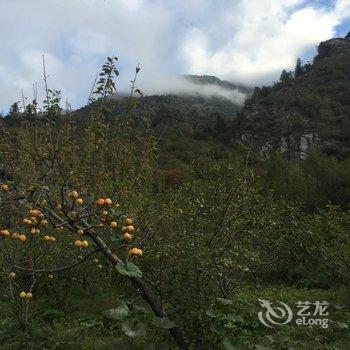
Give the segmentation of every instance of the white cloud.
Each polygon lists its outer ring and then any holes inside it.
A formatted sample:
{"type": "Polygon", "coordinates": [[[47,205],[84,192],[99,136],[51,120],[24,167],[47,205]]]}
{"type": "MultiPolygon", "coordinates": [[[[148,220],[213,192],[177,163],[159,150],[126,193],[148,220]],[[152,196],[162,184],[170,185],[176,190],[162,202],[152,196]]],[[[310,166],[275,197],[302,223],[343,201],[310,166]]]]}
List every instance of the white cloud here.
{"type": "Polygon", "coordinates": [[[144,90],[143,90],[145,94],[173,94],[198,96],[211,97],[216,97],[225,98],[232,101],[234,104],[242,105],[246,97],[246,95],[238,89],[231,89],[215,84],[209,84],[199,85],[192,82],[184,77],[176,75],[172,76],[166,75],[168,74],[162,75],[162,74],[157,77],[157,81],[149,87],[146,86],[144,90]]]}
{"type": "Polygon", "coordinates": [[[344,19],[350,16],[350,1],[348,0],[338,0],[336,1],[335,10],[335,16],[339,18],[340,20],[343,19],[344,19]]]}
{"type": "Polygon", "coordinates": [[[0,108],[5,108],[20,98],[21,90],[30,98],[33,84],[37,80],[39,88],[43,92],[41,64],[41,55],[45,53],[50,86],[62,90],[65,98],[69,98],[75,107],[86,101],[96,72],[106,56],[115,53],[119,58],[120,77],[118,82],[120,89],[128,89],[136,64],[140,62],[142,68],[138,86],[148,93],[164,91],[195,91],[187,83],[181,87],[181,80],[174,78],[177,73],[208,74],[239,82],[250,83],[270,81],[277,76],[282,68],[291,67],[298,56],[318,43],[334,35],[336,26],[350,16],[350,0],[336,0],[332,9],[317,5],[318,1],[292,0],[197,0],[187,1],[143,0],[34,0],[0,0],[0,108]]]}
{"type": "Polygon", "coordinates": [[[65,98],[69,98],[75,106],[86,101],[93,80],[97,71],[107,56],[115,54],[119,57],[121,76],[119,83],[127,89],[135,67],[140,60],[146,76],[150,77],[159,70],[166,70],[166,51],[170,51],[166,39],[171,33],[172,14],[162,6],[139,0],[83,0],[75,1],[65,0],[57,1],[37,0],[31,3],[26,0],[0,1],[0,88],[1,94],[0,109],[19,99],[22,88],[26,96],[31,97],[31,84],[38,80],[39,89],[43,91],[41,54],[45,54],[50,86],[63,91],[65,98]]]}
{"type": "Polygon", "coordinates": [[[187,64],[188,70],[197,74],[215,74],[230,79],[251,84],[268,81],[277,77],[283,68],[291,68],[295,64],[296,58],[321,41],[328,39],[334,35],[336,26],[345,18],[349,17],[350,0],[337,0],[333,9],[318,7],[300,0],[242,0],[223,13],[219,14],[220,17],[215,19],[223,32],[230,33],[230,38],[218,47],[213,45],[217,40],[217,33],[210,30],[210,25],[196,27],[188,31],[182,43],[181,50],[183,59],[187,64]]]}

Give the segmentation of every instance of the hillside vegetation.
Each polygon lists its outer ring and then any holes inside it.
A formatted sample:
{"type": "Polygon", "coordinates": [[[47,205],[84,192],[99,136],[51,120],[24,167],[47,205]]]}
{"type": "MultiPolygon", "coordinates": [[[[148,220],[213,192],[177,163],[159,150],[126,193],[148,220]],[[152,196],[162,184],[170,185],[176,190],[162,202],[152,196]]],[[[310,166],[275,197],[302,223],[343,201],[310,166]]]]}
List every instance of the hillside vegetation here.
{"type": "Polygon", "coordinates": [[[299,59],[294,72],[282,71],[280,81],[269,87],[256,88],[252,96],[247,100],[244,108],[239,117],[237,128],[239,137],[243,140],[253,144],[262,154],[267,155],[274,151],[280,151],[285,157],[292,158],[298,157],[304,158],[315,150],[342,160],[350,156],[350,41],[349,35],[344,38],[338,38],[329,40],[320,44],[318,48],[318,53],[313,62],[303,65],[299,59]]]}
{"type": "MultiPolygon", "coordinates": [[[[117,57],[108,57],[89,105],[77,111],[62,113],[59,91],[48,90],[43,110],[39,112],[35,101],[21,109],[15,103],[1,123],[0,178],[0,288],[1,292],[0,349],[225,349],[306,349],[346,349],[349,343],[350,310],[349,299],[350,267],[350,214],[343,190],[335,197],[334,188],[349,190],[346,159],[341,162],[324,154],[312,154],[306,160],[286,158],[271,152],[268,160],[264,160],[258,146],[236,137],[247,126],[244,115],[261,91],[257,89],[238,120],[226,115],[231,102],[220,100],[202,100],[198,97],[160,96],[141,98],[135,89],[128,98],[114,99],[117,74],[117,57]],[[269,328],[259,321],[258,314],[265,311],[266,300],[279,307],[281,302],[288,304],[296,316],[298,302],[328,301],[327,327],[299,325],[294,320],[269,328]]],[[[267,91],[279,91],[281,82],[267,91]]],[[[278,323],[283,317],[276,313],[274,320],[278,323]]],[[[133,83],[139,73],[138,66],[133,83]]]]}

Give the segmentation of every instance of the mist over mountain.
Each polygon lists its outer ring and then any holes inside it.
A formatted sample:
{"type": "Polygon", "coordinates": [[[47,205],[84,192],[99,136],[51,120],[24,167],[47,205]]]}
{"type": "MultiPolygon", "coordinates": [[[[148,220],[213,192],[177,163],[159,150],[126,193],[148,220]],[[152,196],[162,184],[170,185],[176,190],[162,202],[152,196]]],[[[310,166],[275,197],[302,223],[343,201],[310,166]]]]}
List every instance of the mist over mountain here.
{"type": "MultiPolygon", "coordinates": [[[[142,89],[142,101],[140,104],[140,114],[148,113],[152,110],[165,107],[178,110],[180,114],[184,111],[188,112],[193,111],[203,116],[214,113],[218,113],[223,116],[232,118],[236,116],[237,112],[241,110],[245,101],[253,93],[253,88],[247,86],[226,81],[210,75],[178,75],[171,78],[169,76],[165,81],[160,77],[151,84],[146,85],[146,88],[142,89]]],[[[112,108],[122,113],[123,109],[123,105],[120,101],[127,97],[127,93],[117,94],[115,99],[118,103],[112,108]]]]}
{"type": "Polygon", "coordinates": [[[206,98],[219,98],[228,100],[237,105],[243,105],[245,100],[252,92],[252,88],[244,85],[232,83],[218,78],[214,76],[206,75],[178,75],[174,76],[159,76],[152,82],[146,85],[142,90],[146,96],[159,95],[169,95],[186,96],[206,98]]]}
{"type": "MultiPolygon", "coordinates": [[[[175,149],[179,144],[187,145],[189,149],[200,149],[203,142],[231,146],[238,142],[248,145],[265,157],[269,157],[272,153],[277,152],[288,158],[305,158],[311,153],[317,151],[343,159],[350,155],[350,83],[350,33],[343,38],[334,38],[321,43],[312,64],[298,61],[293,71],[283,70],[279,81],[270,86],[252,88],[220,79],[212,75],[189,75],[159,76],[142,91],[142,98],[137,98],[139,106],[135,111],[135,117],[150,118],[152,127],[166,140],[174,140],[175,149]]],[[[127,97],[124,93],[109,100],[108,105],[116,117],[125,113],[127,97]]],[[[72,113],[79,119],[85,117],[92,107],[88,105],[72,113]]],[[[186,161],[196,154],[191,152],[186,161]]]]}

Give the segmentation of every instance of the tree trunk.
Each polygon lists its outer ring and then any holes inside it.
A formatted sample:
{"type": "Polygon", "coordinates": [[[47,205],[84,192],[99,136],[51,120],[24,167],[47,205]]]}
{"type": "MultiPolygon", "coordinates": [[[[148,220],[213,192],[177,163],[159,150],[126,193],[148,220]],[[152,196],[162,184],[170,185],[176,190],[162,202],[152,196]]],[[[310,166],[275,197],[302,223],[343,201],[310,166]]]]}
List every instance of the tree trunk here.
{"type": "MultiPolygon", "coordinates": [[[[159,317],[166,317],[166,313],[158,304],[144,283],[140,279],[132,277],[128,277],[131,282],[141,295],[144,300],[152,309],[155,315],[159,317]]],[[[115,265],[120,261],[116,255],[112,252],[100,237],[95,235],[91,232],[88,232],[89,235],[107,258],[115,265]]],[[[187,350],[188,348],[188,343],[181,330],[181,329],[176,326],[173,327],[168,330],[180,349],[187,350]]]]}

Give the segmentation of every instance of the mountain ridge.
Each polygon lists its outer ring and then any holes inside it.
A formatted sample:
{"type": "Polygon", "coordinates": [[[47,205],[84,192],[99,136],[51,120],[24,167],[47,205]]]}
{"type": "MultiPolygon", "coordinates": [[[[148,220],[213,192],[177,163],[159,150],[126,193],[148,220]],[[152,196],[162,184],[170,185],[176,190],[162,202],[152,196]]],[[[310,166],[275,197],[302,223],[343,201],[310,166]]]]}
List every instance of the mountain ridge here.
{"type": "Polygon", "coordinates": [[[213,75],[198,75],[186,74],[188,75],[183,75],[181,76],[195,84],[200,85],[217,85],[222,87],[225,88],[233,90],[237,89],[241,92],[246,94],[250,94],[253,90],[254,89],[250,87],[243,84],[232,82],[225,80],[223,80],[213,75]]]}
{"type": "Polygon", "coordinates": [[[269,87],[255,88],[254,92],[251,97],[247,99],[244,106],[237,119],[236,137],[244,142],[253,145],[265,158],[275,151],[279,152],[288,158],[304,158],[312,152],[317,151],[342,159],[350,156],[350,34],[343,38],[334,38],[321,43],[318,48],[318,53],[311,64],[302,65],[299,60],[293,72],[282,71],[280,81],[269,87]]]}

